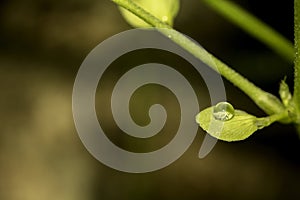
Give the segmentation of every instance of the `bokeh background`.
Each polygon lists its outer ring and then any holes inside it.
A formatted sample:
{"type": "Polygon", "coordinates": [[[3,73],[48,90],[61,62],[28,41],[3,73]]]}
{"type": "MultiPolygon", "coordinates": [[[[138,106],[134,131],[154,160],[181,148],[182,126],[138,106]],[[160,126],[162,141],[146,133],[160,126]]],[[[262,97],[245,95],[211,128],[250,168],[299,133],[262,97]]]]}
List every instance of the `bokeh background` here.
{"type": "MultiPolygon", "coordinates": [[[[198,159],[197,155],[205,133],[200,128],[194,143],[182,157],[171,165],[158,171],[145,174],[130,174],[116,171],[105,166],[93,158],[83,146],[76,132],[72,118],[71,101],[73,83],[77,72],[84,58],[97,44],[111,36],[131,28],[122,18],[116,6],[110,0],[25,0],[0,0],[0,7],[0,145],[0,200],[39,200],[55,199],[60,200],[105,199],[225,199],[300,199],[300,141],[293,127],[288,125],[275,124],[268,128],[257,132],[247,140],[234,143],[218,142],[212,152],[204,159],[198,159]]],[[[223,19],[199,0],[183,0],[180,13],[175,22],[175,28],[193,38],[208,50],[264,89],[277,94],[280,80],[286,75],[288,83],[292,86],[293,74],[293,64],[286,61],[230,23],[223,19]]],[[[293,1],[236,1],[291,40],[293,40],[293,1]]],[[[265,116],[243,93],[225,81],[229,101],[236,107],[258,116],[265,116]]],[[[119,143],[132,149],[139,142],[123,141],[119,143]]],[[[136,93],[137,98],[148,98],[150,90],[143,94],[136,93]]],[[[170,117],[171,122],[178,122],[178,117],[170,117]]],[[[154,94],[164,94],[168,98],[173,96],[163,92],[154,94]]],[[[118,134],[114,134],[111,138],[118,138],[118,134]]]]}

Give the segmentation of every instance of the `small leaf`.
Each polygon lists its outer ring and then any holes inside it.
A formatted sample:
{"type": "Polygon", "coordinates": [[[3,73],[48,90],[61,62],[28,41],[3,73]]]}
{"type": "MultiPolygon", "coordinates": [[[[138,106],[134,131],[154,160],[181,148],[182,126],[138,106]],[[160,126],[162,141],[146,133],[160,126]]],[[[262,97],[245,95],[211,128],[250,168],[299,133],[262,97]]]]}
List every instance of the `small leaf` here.
{"type": "MultiPolygon", "coordinates": [[[[173,24],[174,19],[177,15],[180,7],[180,0],[131,0],[135,3],[162,21],[172,26],[173,24]]],[[[144,28],[146,27],[150,27],[150,25],[149,25],[139,18],[130,12],[125,9],[120,7],[120,9],[121,13],[127,22],[134,27],[144,28]]]]}
{"type": "Polygon", "coordinates": [[[218,139],[230,142],[231,141],[238,141],[246,139],[256,131],[270,124],[263,118],[258,118],[243,111],[239,110],[235,110],[233,118],[227,121],[217,120],[213,115],[214,110],[214,106],[206,109],[200,112],[196,117],[196,121],[200,126],[202,128],[212,136],[218,139]]]}
{"type": "Polygon", "coordinates": [[[288,86],[285,81],[285,79],[281,81],[279,91],[280,96],[283,103],[286,107],[290,104],[292,99],[292,95],[291,94],[288,86]]]}

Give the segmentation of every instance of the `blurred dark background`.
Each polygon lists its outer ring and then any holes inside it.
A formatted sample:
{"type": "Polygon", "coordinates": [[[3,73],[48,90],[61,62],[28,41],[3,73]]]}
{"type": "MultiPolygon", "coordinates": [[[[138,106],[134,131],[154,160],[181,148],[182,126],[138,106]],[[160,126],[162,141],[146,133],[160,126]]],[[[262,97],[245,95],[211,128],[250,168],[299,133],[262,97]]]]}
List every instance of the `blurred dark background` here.
{"type": "MultiPolygon", "coordinates": [[[[200,128],[193,144],[181,158],[166,168],[148,174],[129,174],[116,171],[105,166],[93,158],[83,146],[76,132],[72,118],[71,99],[73,83],[78,69],[86,55],[98,44],[111,36],[131,28],[122,18],[116,6],[110,0],[26,0],[1,0],[0,5],[0,84],[1,93],[0,104],[0,199],[28,200],[53,199],[61,200],[92,199],[227,199],[300,199],[300,140],[292,125],[275,124],[257,132],[244,142],[228,143],[219,141],[211,153],[205,159],[199,159],[197,155],[205,133],[200,128]]],[[[292,88],[293,74],[293,64],[284,60],[259,42],[252,38],[217,14],[199,0],[183,0],[180,12],[175,22],[176,29],[198,41],[201,45],[262,88],[277,95],[280,80],[287,76],[287,81],[292,88]]],[[[269,24],[293,42],[293,1],[248,1],[234,0],[239,4],[269,24]]],[[[263,112],[245,95],[225,80],[228,99],[235,107],[259,116],[264,116],[263,112]]],[[[135,95],[144,98],[142,94],[135,95]]]]}

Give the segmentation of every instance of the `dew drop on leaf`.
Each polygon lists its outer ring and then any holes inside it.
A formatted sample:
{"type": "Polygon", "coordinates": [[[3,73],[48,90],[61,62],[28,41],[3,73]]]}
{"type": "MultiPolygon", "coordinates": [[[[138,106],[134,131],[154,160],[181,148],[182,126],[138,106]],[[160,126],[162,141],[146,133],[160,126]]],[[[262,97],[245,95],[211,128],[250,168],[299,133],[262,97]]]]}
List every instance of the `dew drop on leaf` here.
{"type": "Polygon", "coordinates": [[[216,120],[225,121],[227,121],[233,118],[234,117],[234,113],[235,111],[232,105],[226,102],[221,102],[214,106],[213,111],[213,115],[216,120]]]}
{"type": "Polygon", "coordinates": [[[168,16],[163,16],[162,19],[162,21],[166,23],[167,21],[168,23],[168,16]]]}

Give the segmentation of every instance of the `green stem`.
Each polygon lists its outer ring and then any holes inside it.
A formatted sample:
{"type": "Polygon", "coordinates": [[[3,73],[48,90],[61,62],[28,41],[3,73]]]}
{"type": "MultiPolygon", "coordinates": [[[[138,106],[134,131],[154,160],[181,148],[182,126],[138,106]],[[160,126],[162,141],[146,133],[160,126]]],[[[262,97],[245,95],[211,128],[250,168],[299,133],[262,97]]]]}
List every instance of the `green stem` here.
{"type": "Polygon", "coordinates": [[[294,20],[295,38],[295,53],[296,51],[295,58],[295,71],[294,88],[294,92],[293,99],[294,97],[294,102],[298,115],[298,120],[300,117],[299,115],[300,111],[300,0],[294,0],[294,20]]]}
{"type": "Polygon", "coordinates": [[[234,3],[226,0],[203,0],[205,3],[224,17],[241,28],[246,32],[262,42],[268,46],[276,52],[281,56],[287,60],[291,62],[294,60],[294,48],[292,43],[270,27],[242,8],[234,3]]]}
{"type": "Polygon", "coordinates": [[[284,120],[282,119],[289,118],[289,113],[286,109],[286,111],[281,113],[272,115],[266,118],[268,118],[270,122],[270,124],[271,124],[277,121],[284,120]]]}
{"type": "Polygon", "coordinates": [[[277,121],[288,121],[289,119],[289,113],[286,109],[286,111],[276,114],[268,116],[269,117],[258,118],[256,122],[258,128],[261,129],[266,127],[277,121]]]}
{"type": "Polygon", "coordinates": [[[268,114],[280,113],[284,111],[284,107],[280,101],[273,95],[262,90],[249,81],[238,73],[232,69],[201,47],[182,34],[177,31],[173,29],[168,25],[164,23],[137,5],[130,0],[111,0],[120,6],[128,10],[145,21],[146,22],[156,28],[161,28],[158,30],[167,36],[176,43],[200,60],[215,70],[239,88],[245,93],[262,109],[268,114]]]}

